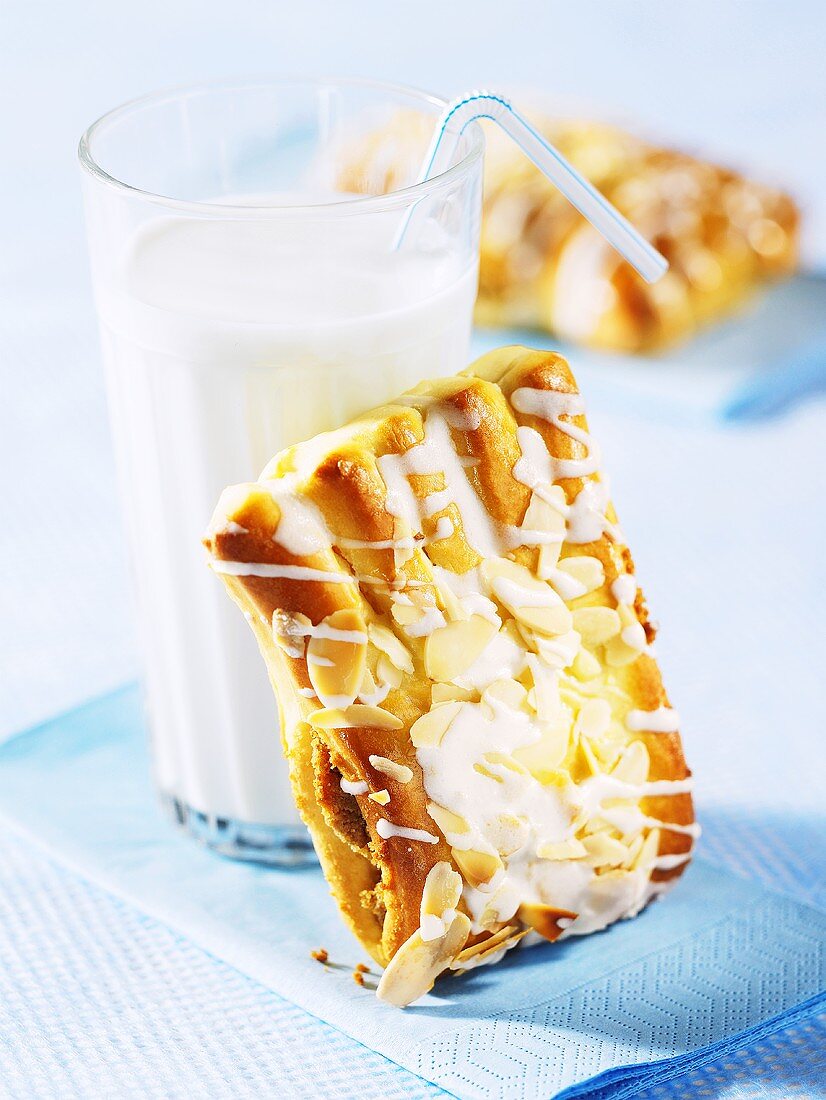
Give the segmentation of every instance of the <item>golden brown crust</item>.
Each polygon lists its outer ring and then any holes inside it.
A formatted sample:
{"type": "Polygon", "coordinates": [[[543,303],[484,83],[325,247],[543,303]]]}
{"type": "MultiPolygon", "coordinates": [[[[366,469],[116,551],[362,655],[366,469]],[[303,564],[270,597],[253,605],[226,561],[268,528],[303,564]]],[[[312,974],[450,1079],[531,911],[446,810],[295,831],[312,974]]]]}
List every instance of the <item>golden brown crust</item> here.
{"type": "MultiPolygon", "coordinates": [[[[405,453],[422,441],[428,408],[437,407],[450,426],[451,451],[464,462],[464,474],[487,515],[503,530],[519,529],[532,499],[531,489],[513,477],[521,452],[516,429],[533,428],[556,460],[582,459],[586,448],[555,422],[515,410],[511,399],[518,388],[576,396],[577,386],[565,360],[555,353],[509,348],[489,354],[457,378],[419,386],[403,400],[364,415],[355,424],[278,455],[257,484],[226,491],[205,542],[217,569],[224,563],[252,563],[258,574],[221,576],[254,627],[282,709],[282,730],[298,807],[310,830],[333,893],[347,921],[374,959],[385,965],[417,931],[424,885],[437,864],[457,865],[455,852],[429,812],[423,769],[409,733],[416,720],[431,711],[433,682],[424,670],[429,636],[410,636],[396,618],[399,592],[449,612],[437,568],[462,576],[482,561],[454,500],[427,516],[420,531],[400,530],[398,517],[390,512],[382,458],[405,453]],[[391,629],[411,661],[374,712],[361,711],[358,725],[324,717],[315,693],[325,664],[312,666],[302,637],[289,636],[289,629],[316,629],[347,609],[356,618],[332,621],[361,623],[365,630],[346,635],[343,646],[378,626],[391,629]],[[286,504],[278,491],[292,477],[291,493],[315,510],[333,543],[296,553],[277,540],[286,504]],[[434,843],[388,833],[382,822],[431,836],[434,843]],[[424,545],[441,518],[450,520],[451,534],[424,545]],[[342,791],[341,782],[365,785],[354,794],[342,791]]],[[[561,559],[586,556],[600,561],[605,578],[596,588],[568,602],[573,610],[617,607],[611,583],[634,566],[618,534],[605,533],[590,543],[564,544],[561,559]]],[[[669,706],[655,659],[644,652],[605,672],[611,693],[639,711],[669,706]]],[[[647,748],[648,780],[682,780],[688,776],[678,733],[626,732],[620,744],[605,749],[615,763],[624,747],[636,741],[647,748]]],[[[689,793],[643,797],[641,812],[662,822],[689,827],[694,817],[689,793]]],[[[427,470],[409,474],[409,483],[418,497],[445,490],[444,475],[427,470]]],[[[657,847],[662,856],[689,852],[691,835],[663,828],[657,847]]],[[[572,740],[563,765],[579,781],[595,764],[572,740]]],[[[516,546],[509,557],[535,571],[540,551],[534,545],[516,546]]],[[[559,480],[569,506],[593,477],[559,480]]],[[[639,592],[629,613],[646,630],[647,610],[639,592]]],[[[653,871],[655,881],[680,875],[684,862],[653,871]]],[[[370,634],[366,669],[382,658],[370,634]]],[[[563,423],[587,431],[584,415],[567,416],[563,423]]],[[[580,685],[566,672],[563,685],[579,699],[580,685]]],[[[471,943],[503,928],[501,923],[470,938],[471,943]]],[[[609,525],[617,519],[609,505],[606,513],[609,525]]]]}

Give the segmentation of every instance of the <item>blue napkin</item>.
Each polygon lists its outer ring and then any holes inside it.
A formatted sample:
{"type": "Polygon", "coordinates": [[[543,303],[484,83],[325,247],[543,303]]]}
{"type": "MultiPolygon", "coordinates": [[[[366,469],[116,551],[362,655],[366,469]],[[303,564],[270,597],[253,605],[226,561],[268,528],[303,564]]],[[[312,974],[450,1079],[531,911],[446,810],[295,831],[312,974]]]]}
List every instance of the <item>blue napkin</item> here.
{"type": "Polygon", "coordinates": [[[0,748],[0,812],[62,860],[317,1017],[424,1078],[463,1097],[579,1097],[599,1086],[599,1096],[620,1097],[710,1059],[748,1030],[759,1036],[815,1009],[823,986],[826,914],[698,861],[672,894],[636,919],[594,936],[517,952],[502,964],[439,983],[436,992],[405,1012],[389,1009],[352,981],[349,969],[364,956],[341,922],[318,870],[275,871],[223,861],[174,833],[160,815],[151,788],[138,691],[129,687],[11,740],[0,748]],[[309,953],[322,945],[338,967],[321,966],[309,953]]]}

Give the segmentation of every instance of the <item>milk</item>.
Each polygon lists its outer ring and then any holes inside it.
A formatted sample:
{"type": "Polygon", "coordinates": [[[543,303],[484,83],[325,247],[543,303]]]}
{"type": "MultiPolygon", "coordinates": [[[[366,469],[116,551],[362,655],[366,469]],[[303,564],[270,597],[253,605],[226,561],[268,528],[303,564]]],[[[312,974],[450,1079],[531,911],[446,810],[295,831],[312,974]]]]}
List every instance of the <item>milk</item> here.
{"type": "Polygon", "coordinates": [[[432,232],[428,250],[390,247],[398,215],[365,231],[358,218],[282,218],[271,221],[213,220],[166,216],[147,222],[135,236],[115,275],[97,288],[114,435],[136,580],[155,768],[161,790],[202,815],[270,826],[297,823],[282,757],[275,701],[251,631],[209,568],[200,540],[223,487],[255,478],[272,455],[295,442],[337,425],[426,378],[449,374],[465,366],[476,281],[476,266],[464,264],[432,232]]]}

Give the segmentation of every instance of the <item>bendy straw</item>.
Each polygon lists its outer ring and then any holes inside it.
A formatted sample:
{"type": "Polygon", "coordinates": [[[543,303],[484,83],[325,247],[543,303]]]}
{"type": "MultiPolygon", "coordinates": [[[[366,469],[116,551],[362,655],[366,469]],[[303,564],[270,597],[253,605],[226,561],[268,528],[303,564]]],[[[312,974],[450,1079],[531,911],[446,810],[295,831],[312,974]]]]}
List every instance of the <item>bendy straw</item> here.
{"type": "MultiPolygon", "coordinates": [[[[485,91],[477,91],[456,99],[447,106],[435,131],[417,181],[423,182],[447,170],[451,165],[457,146],[466,127],[476,120],[489,119],[507,133],[538,168],[547,176],[572,204],[639,273],[648,283],[658,280],[669,267],[665,258],[653,248],[602,194],[598,191],[501,95],[485,91]]],[[[409,211],[396,235],[396,248],[402,242],[413,211],[409,211]]]]}

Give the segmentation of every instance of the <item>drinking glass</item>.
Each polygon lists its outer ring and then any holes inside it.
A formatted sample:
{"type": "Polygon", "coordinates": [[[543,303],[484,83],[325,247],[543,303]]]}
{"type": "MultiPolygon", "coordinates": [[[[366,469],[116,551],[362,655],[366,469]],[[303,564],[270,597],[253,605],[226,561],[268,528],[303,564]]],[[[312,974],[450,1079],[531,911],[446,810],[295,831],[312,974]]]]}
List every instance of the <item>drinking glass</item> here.
{"type": "Polygon", "coordinates": [[[209,568],[200,540],[224,486],[254,479],[274,453],[392,397],[425,378],[450,374],[465,366],[477,278],[483,138],[475,123],[465,131],[451,166],[435,179],[416,185],[418,146],[410,135],[433,131],[444,101],[413,89],[356,80],[268,80],[206,85],[158,93],[119,107],[93,124],[80,141],[90,253],[121,494],[135,580],[152,753],[158,788],[174,819],[203,842],[230,856],[282,865],[313,859],[311,844],[293,805],[278,729],[277,707],[251,632],[209,568]],[[387,194],[356,194],[343,190],[361,151],[393,186],[387,194]]]}

